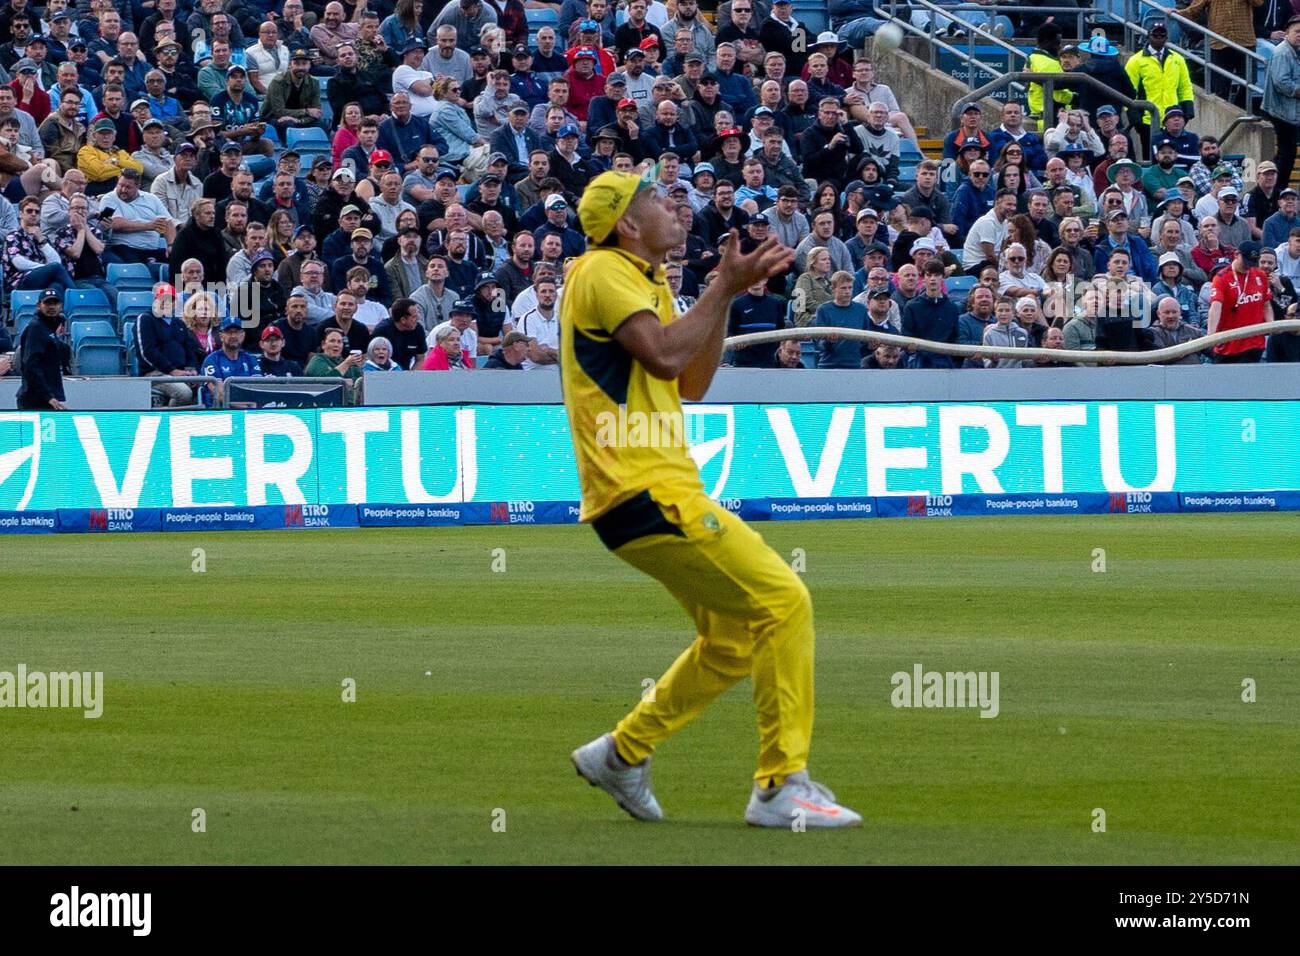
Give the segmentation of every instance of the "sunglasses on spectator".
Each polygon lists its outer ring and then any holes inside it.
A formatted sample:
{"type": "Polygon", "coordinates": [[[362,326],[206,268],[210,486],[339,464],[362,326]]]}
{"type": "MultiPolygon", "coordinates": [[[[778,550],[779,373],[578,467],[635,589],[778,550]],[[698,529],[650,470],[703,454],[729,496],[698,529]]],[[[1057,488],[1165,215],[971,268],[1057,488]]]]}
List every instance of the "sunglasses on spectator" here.
{"type": "Polygon", "coordinates": [[[1008,259],[1009,262],[1022,262],[1026,260],[1026,256],[1009,256],[1008,259]]]}
{"type": "Polygon", "coordinates": [[[990,174],[986,172],[973,172],[970,174],[972,178],[987,178],[990,174]]]}

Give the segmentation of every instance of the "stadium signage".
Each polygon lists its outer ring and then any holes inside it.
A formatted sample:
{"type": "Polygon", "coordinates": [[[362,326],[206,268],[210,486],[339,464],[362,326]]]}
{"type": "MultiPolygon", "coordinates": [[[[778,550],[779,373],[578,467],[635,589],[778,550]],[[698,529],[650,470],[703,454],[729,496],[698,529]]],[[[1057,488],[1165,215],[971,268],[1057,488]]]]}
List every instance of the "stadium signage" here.
{"type": "MultiPolygon", "coordinates": [[[[565,517],[542,507],[577,501],[579,489],[564,409],[554,404],[222,411],[183,413],[74,413],[0,412],[0,530],[55,531],[52,512],[82,508],[84,516],[58,521],[58,530],[109,531],[198,530],[208,527],[333,527],[393,519],[420,525],[478,520],[471,504],[498,523],[540,523],[565,517]]],[[[1148,513],[1177,507],[1177,493],[1246,495],[1300,488],[1300,403],[1286,402],[1126,402],[737,405],[687,406],[687,436],[707,492],[735,512],[746,502],[771,501],[769,516],[822,517],[876,514],[933,517],[967,513],[1071,513],[1081,508],[1078,495],[1105,494],[1113,513],[1148,513]]],[[[1270,507],[1252,498],[1242,506],[1270,507]]]]}

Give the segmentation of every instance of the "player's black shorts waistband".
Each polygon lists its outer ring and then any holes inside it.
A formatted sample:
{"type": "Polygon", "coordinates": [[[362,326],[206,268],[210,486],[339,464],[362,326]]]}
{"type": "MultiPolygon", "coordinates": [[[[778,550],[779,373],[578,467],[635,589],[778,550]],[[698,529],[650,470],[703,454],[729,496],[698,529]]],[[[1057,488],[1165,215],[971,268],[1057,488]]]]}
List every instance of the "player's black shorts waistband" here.
{"type": "Polygon", "coordinates": [[[667,518],[662,509],[647,490],[619,504],[592,522],[592,526],[602,542],[609,550],[613,551],[625,544],[646,536],[656,534],[667,534],[685,537],[685,532],[667,518]]]}

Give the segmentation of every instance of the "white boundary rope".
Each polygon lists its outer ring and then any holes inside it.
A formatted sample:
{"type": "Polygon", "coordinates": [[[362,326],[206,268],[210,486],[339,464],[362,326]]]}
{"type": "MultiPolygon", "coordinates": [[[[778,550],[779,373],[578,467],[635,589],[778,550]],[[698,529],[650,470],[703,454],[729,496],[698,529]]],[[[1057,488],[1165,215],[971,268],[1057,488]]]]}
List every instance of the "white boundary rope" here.
{"type": "Polygon", "coordinates": [[[942,343],[895,334],[836,327],[807,327],[746,334],[725,339],[724,346],[729,349],[742,346],[776,343],[786,340],[815,340],[836,336],[841,339],[896,345],[901,347],[962,358],[975,356],[1110,365],[1149,365],[1172,361],[1239,339],[1285,332],[1300,332],[1300,318],[1251,325],[1207,335],[1185,343],[1154,350],[1134,352],[1099,351],[983,346],[942,343]]]}

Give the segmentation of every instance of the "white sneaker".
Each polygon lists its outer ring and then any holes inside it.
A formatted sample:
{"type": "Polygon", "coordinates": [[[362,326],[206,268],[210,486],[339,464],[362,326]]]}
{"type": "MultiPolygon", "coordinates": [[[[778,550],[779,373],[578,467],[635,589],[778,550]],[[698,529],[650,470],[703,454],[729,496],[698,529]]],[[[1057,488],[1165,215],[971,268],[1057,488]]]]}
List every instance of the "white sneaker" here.
{"type": "Polygon", "coordinates": [[[827,787],[811,780],[807,772],[803,771],[788,776],[782,787],[774,791],[761,789],[755,785],[745,812],[746,822],[752,826],[788,829],[857,827],[863,821],[859,814],[837,803],[835,795],[827,787]]]}
{"type": "Polygon", "coordinates": [[[637,766],[627,766],[617,756],[612,734],[606,734],[572,752],[571,760],[578,774],[593,786],[597,786],[612,796],[619,807],[638,820],[653,822],[663,820],[663,813],[651,789],[650,757],[637,766]]]}

